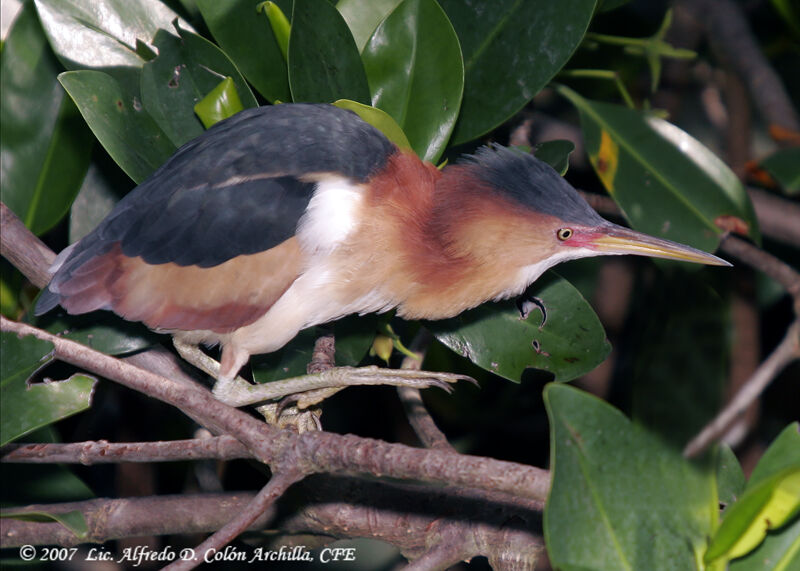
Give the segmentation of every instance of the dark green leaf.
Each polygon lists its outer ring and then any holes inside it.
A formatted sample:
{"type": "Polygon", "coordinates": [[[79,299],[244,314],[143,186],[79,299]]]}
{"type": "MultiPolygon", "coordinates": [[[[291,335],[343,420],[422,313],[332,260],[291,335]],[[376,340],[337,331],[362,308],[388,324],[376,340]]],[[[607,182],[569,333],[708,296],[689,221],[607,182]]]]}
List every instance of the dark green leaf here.
{"type": "Polygon", "coordinates": [[[60,513],[40,511],[21,511],[9,510],[3,512],[0,517],[28,521],[46,522],[53,521],[60,523],[80,539],[85,539],[88,535],[88,525],[82,512],[76,510],[60,513]]]}
{"type": "Polygon", "coordinates": [[[497,0],[490,2],[482,0],[441,0],[441,4],[457,32],[464,58],[465,79],[464,96],[460,116],[452,136],[452,144],[459,144],[477,138],[508,120],[539,92],[563,66],[580,43],[593,14],[595,0],[570,0],[555,2],[548,0],[497,0]]]}
{"type": "Polygon", "coordinates": [[[200,119],[205,127],[208,128],[220,121],[232,116],[242,110],[243,106],[237,92],[236,87],[232,79],[228,77],[221,82],[193,107],[196,114],[200,119]]]}
{"type": "Polygon", "coordinates": [[[77,105],[86,122],[109,154],[134,181],[141,182],[175,152],[176,147],[143,108],[137,97],[126,92],[118,80],[103,72],[88,70],[61,73],[59,80],[77,105]]]}
{"type": "Polygon", "coordinates": [[[128,322],[108,311],[101,311],[80,315],[69,315],[63,310],[59,308],[34,319],[33,324],[37,327],[64,338],[75,341],[101,352],[111,355],[121,355],[142,349],[157,343],[159,338],[158,334],[152,332],[140,323],[128,322]]]}
{"type": "Polygon", "coordinates": [[[33,384],[28,387],[27,380],[32,374],[52,360],[53,344],[30,336],[19,338],[15,333],[4,332],[0,334],[0,347],[3,357],[0,361],[0,447],[36,429],[86,409],[90,406],[93,389],[96,380],[82,375],[75,375],[66,381],[33,384]]]}
{"type": "Polygon", "coordinates": [[[665,121],[622,106],[587,100],[563,85],[557,89],[578,108],[588,155],[601,181],[623,211],[627,219],[635,229],[655,236],[682,242],[707,251],[715,250],[723,233],[730,227],[742,227],[751,238],[759,240],[759,233],[754,211],[748,196],[735,174],[712,152],[679,128],[665,121]]]}
{"type": "Polygon", "coordinates": [[[575,147],[574,143],[568,140],[554,140],[537,144],[532,153],[539,159],[547,163],[551,166],[563,176],[566,174],[569,166],[569,156],[574,151],[575,147]]]}
{"type": "Polygon", "coordinates": [[[335,7],[325,0],[295,0],[294,5],[288,55],[289,82],[293,102],[325,102],[330,103],[339,99],[348,99],[369,104],[369,89],[360,56],[346,23],[335,7]]]}
{"type": "Polygon", "coordinates": [[[144,108],[177,147],[202,134],[204,130],[202,123],[195,113],[194,106],[209,93],[214,90],[225,77],[232,77],[241,102],[247,107],[256,107],[257,103],[245,81],[228,57],[212,43],[197,35],[178,28],[180,38],[160,29],[153,41],[159,52],[158,57],[143,66],[141,80],[141,91],[144,108]]]}
{"type": "Polygon", "coordinates": [[[796,195],[800,193],[800,147],[792,147],[778,150],[762,161],[761,166],[767,170],[778,182],[788,195],[796,195]]]}
{"type": "Polygon", "coordinates": [[[787,468],[800,466],[800,423],[794,422],[787,426],[772,443],[763,455],[754,469],[748,482],[747,488],[757,485],[762,481],[787,468]]]}
{"type": "MultiPolygon", "coordinates": [[[[150,44],[158,29],[171,29],[171,23],[179,16],[159,0],[104,0],[100,6],[96,0],[35,0],[36,6],[51,45],[67,69],[92,68],[141,67],[146,60],[137,51],[137,43],[150,44]]],[[[181,27],[191,29],[187,22],[180,20],[181,27]]]]}
{"type": "Polygon", "coordinates": [[[92,144],[91,134],[72,101],[66,97],[57,80],[59,66],[51,52],[39,23],[32,3],[26,3],[17,17],[5,43],[0,62],[0,73],[3,83],[0,92],[0,178],[2,182],[2,200],[36,234],[42,234],[54,226],[67,212],[78,191],[89,164],[92,144]]]}
{"type": "Polygon", "coordinates": [[[380,130],[389,140],[402,149],[411,149],[411,146],[402,129],[392,117],[385,112],[372,106],[366,105],[353,101],[344,99],[333,102],[335,106],[352,111],[359,115],[363,120],[380,130]]]}
{"type": "Polygon", "coordinates": [[[740,497],[744,490],[746,483],[746,479],[739,463],[734,453],[729,446],[725,444],[720,444],[717,459],[717,484],[719,500],[721,504],[730,505],[740,497]]]}
{"type": "Polygon", "coordinates": [[[258,10],[263,10],[270,24],[275,39],[283,57],[286,60],[288,56],[288,44],[291,26],[286,16],[277,3],[269,1],[266,1],[258,6],[258,10]]]}
{"type": "Polygon", "coordinates": [[[358,50],[361,51],[378,25],[393,11],[402,0],[340,0],[336,6],[347,23],[356,43],[358,50]]]}
{"type": "Polygon", "coordinates": [[[452,350],[485,369],[519,383],[523,371],[530,367],[551,372],[557,381],[568,381],[591,370],[604,360],[610,350],[603,328],[590,306],[572,285],[551,272],[543,275],[527,292],[542,301],[547,313],[546,323],[542,324],[542,312],[533,305],[527,319],[523,319],[514,300],[495,304],[487,304],[466,312],[455,318],[426,324],[433,334],[452,350]]]}
{"type": "Polygon", "coordinates": [[[92,162],[78,194],[70,210],[69,243],[74,243],[83,237],[96,227],[111,211],[116,203],[129,191],[134,187],[134,183],[105,154],[102,149],[98,149],[92,162]]]}
{"type": "Polygon", "coordinates": [[[607,570],[671,569],[680,570],[699,569],[699,559],[717,516],[717,500],[712,471],[702,470],[683,459],[679,452],[634,424],[607,403],[567,385],[549,384],[544,393],[551,429],[551,472],[553,480],[544,515],[544,532],[551,563],[556,569],[607,570]]]}
{"type": "Polygon", "coordinates": [[[631,0],[599,0],[597,10],[599,12],[605,12],[613,10],[626,4],[631,0]]]}
{"type": "Polygon", "coordinates": [[[284,347],[272,353],[255,356],[251,359],[251,364],[254,380],[259,383],[263,383],[305,375],[307,366],[311,360],[314,343],[319,332],[313,327],[302,331],[284,347]]]}
{"type": "Polygon", "coordinates": [[[463,64],[457,37],[444,12],[434,0],[403,0],[391,14],[378,26],[365,47],[362,55],[374,106],[385,111],[399,123],[417,154],[425,160],[435,162],[441,155],[447,143],[459,112],[464,85],[463,64]]]}
{"type": "Polygon", "coordinates": [[[336,344],[336,363],[340,366],[354,366],[359,364],[367,354],[376,335],[378,324],[378,316],[374,314],[370,314],[363,316],[351,315],[335,322],[334,329],[336,344]]]}
{"type": "MultiPolygon", "coordinates": [[[[235,63],[255,89],[271,102],[278,100],[286,102],[291,100],[289,87],[286,62],[280,51],[266,16],[257,12],[257,7],[263,0],[197,0],[198,6],[208,27],[216,40],[226,53],[235,63]]],[[[291,0],[278,2],[285,14],[291,13],[291,0]]]]}

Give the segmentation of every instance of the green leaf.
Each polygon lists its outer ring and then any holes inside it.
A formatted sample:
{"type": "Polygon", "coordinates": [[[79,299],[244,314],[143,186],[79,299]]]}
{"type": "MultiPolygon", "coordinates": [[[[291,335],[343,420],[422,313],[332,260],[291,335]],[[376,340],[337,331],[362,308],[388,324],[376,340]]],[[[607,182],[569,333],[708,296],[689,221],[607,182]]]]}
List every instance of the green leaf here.
{"type": "Polygon", "coordinates": [[[723,521],[713,538],[703,558],[708,563],[723,558],[738,558],[750,552],[764,540],[769,529],[778,529],[800,511],[800,465],[793,468],[787,468],[753,486],[749,486],[741,498],[726,511],[723,521]]]}
{"type": "Polygon", "coordinates": [[[205,131],[202,123],[195,113],[194,106],[209,93],[214,90],[225,77],[231,77],[239,97],[246,107],[256,107],[257,103],[245,81],[234,65],[220,49],[200,36],[178,28],[180,38],[160,29],[153,40],[159,52],[158,57],[143,66],[141,78],[141,91],[144,108],[177,148],[205,131]]]}
{"type": "Polygon", "coordinates": [[[534,148],[533,153],[537,158],[547,163],[555,169],[562,176],[566,175],[569,165],[569,157],[575,148],[574,142],[567,140],[553,140],[539,143],[534,148]]]}
{"type": "Polygon", "coordinates": [[[707,251],[715,250],[723,233],[731,226],[743,228],[748,236],[758,241],[760,237],[754,211],[747,194],[735,174],[712,152],[679,128],[665,121],[622,106],[587,100],[565,86],[557,86],[558,92],[572,102],[580,113],[587,152],[596,172],[606,188],[621,208],[626,218],[635,229],[659,237],[685,243],[707,251]]]}
{"type": "Polygon", "coordinates": [[[457,37],[446,15],[434,0],[404,0],[376,29],[363,51],[362,55],[374,106],[385,111],[395,119],[402,128],[418,155],[425,160],[436,162],[444,150],[458,115],[462,97],[464,82],[463,62],[457,37]]]}
{"type": "Polygon", "coordinates": [[[8,518],[26,521],[43,522],[55,521],[61,524],[79,538],[84,540],[88,535],[88,525],[82,512],[75,510],[67,512],[57,513],[51,512],[26,510],[26,511],[7,510],[0,513],[0,518],[8,518]]]}
{"type": "Polygon", "coordinates": [[[464,95],[460,116],[454,130],[451,143],[460,144],[481,136],[508,120],[538,93],[564,65],[580,43],[594,11],[595,0],[567,0],[556,2],[549,0],[496,0],[492,2],[481,0],[441,0],[441,4],[457,32],[464,58],[465,80],[464,95]]]}
{"type": "Polygon", "coordinates": [[[557,381],[569,381],[591,370],[604,360],[611,350],[601,324],[588,303],[573,286],[550,271],[542,277],[528,291],[529,295],[539,299],[545,307],[548,319],[543,323],[541,310],[532,304],[527,318],[523,319],[515,302],[510,300],[496,304],[487,304],[466,312],[453,319],[426,323],[426,327],[446,346],[486,370],[518,383],[525,368],[530,367],[551,372],[557,381]]]}
{"type": "Polygon", "coordinates": [[[269,22],[274,36],[283,57],[286,60],[288,56],[288,44],[291,26],[287,18],[276,2],[266,1],[258,5],[258,10],[263,10],[269,22]]]}
{"type": "Polygon", "coordinates": [[[173,21],[178,18],[183,28],[192,29],[190,25],[179,18],[177,14],[159,0],[103,0],[101,4],[96,0],[35,0],[36,6],[51,45],[66,69],[128,67],[140,68],[146,60],[137,50],[137,44],[150,44],[158,29],[170,29],[173,21]]]}
{"type": "Polygon", "coordinates": [[[363,49],[372,34],[379,24],[399,5],[402,0],[340,0],[336,6],[348,25],[359,51],[363,49]]]}
{"type": "Polygon", "coordinates": [[[551,427],[551,472],[553,480],[544,515],[544,532],[549,557],[554,568],[587,570],[700,569],[700,554],[717,518],[717,501],[712,472],[690,464],[676,450],[631,422],[607,403],[568,385],[550,384],[545,389],[544,396],[551,427]]]}
{"type": "Polygon", "coordinates": [[[345,21],[336,9],[326,0],[295,0],[294,5],[288,53],[289,83],[293,102],[331,102],[341,99],[349,99],[363,103],[369,103],[369,89],[359,53],[345,21]]]}
{"type": "Polygon", "coordinates": [[[65,96],[57,80],[59,65],[52,53],[37,18],[33,3],[24,4],[10,31],[0,58],[2,85],[0,92],[0,176],[3,202],[18,215],[33,233],[41,234],[52,228],[67,212],[78,191],[89,164],[92,144],[91,134],[71,100],[65,96]]]}
{"type": "MultiPolygon", "coordinates": [[[[714,536],[705,557],[706,562],[721,558],[738,558],[752,551],[767,537],[767,552],[771,561],[787,561],[796,556],[800,547],[800,536],[794,526],[775,532],[767,532],[778,528],[798,513],[800,507],[800,425],[796,422],[786,427],[765,452],[754,470],[741,498],[726,511],[721,525],[714,536]],[[783,536],[794,537],[794,543],[783,536]]],[[[744,568],[755,568],[748,564],[744,568]]]]}
{"type": "Polygon", "coordinates": [[[717,456],[717,484],[719,500],[721,504],[729,505],[735,502],[741,495],[745,489],[746,479],[737,458],[729,446],[722,443],[719,447],[719,452],[717,456]]]}
{"type": "Polygon", "coordinates": [[[768,532],[766,538],[756,549],[745,556],[731,561],[728,567],[729,571],[793,571],[800,568],[800,517],[796,517],[793,523],[777,531],[768,532]]]}
{"type": "Polygon", "coordinates": [[[146,348],[158,342],[159,338],[158,334],[152,332],[140,323],[129,322],[108,311],[99,311],[81,315],[68,315],[62,308],[37,317],[33,321],[33,325],[60,337],[78,342],[108,355],[122,355],[146,348]]]}
{"type": "Polygon", "coordinates": [[[351,315],[339,320],[334,323],[334,331],[336,342],[336,349],[335,358],[337,366],[356,366],[362,361],[369,351],[377,331],[379,318],[375,313],[362,316],[351,315]]]}
{"type": "Polygon", "coordinates": [[[392,117],[385,112],[377,108],[354,101],[344,99],[333,102],[335,106],[355,112],[362,119],[374,127],[378,129],[392,142],[400,148],[411,150],[411,146],[405,134],[402,129],[392,117]]]}
{"type": "Polygon", "coordinates": [[[222,120],[232,116],[242,110],[243,106],[237,92],[235,84],[231,78],[227,77],[194,106],[194,111],[200,119],[205,127],[209,128],[213,125],[222,120]]]}
{"type": "MultiPolygon", "coordinates": [[[[258,92],[271,102],[291,100],[288,79],[286,61],[273,34],[267,18],[262,14],[258,14],[257,7],[262,0],[197,0],[197,4],[208,27],[215,39],[258,92]]],[[[289,0],[276,3],[286,12],[290,13],[292,4],[289,0]]]]}
{"type": "Polygon", "coordinates": [[[145,110],[137,97],[126,92],[119,81],[110,75],[99,71],[84,70],[62,73],[58,79],[77,105],[86,122],[109,154],[134,181],[140,183],[173,154],[176,147],[145,110]]]}
{"type": "Polygon", "coordinates": [[[787,426],[772,443],[756,465],[748,482],[748,488],[758,484],[777,473],[787,468],[800,466],[800,423],[794,422],[787,426]]]}
{"type": "Polygon", "coordinates": [[[778,150],[765,159],[760,163],[762,167],[768,171],[777,181],[788,195],[795,195],[800,194],[800,147],[792,147],[778,150]]]}
{"type": "Polygon", "coordinates": [[[28,377],[52,360],[53,347],[52,343],[40,340],[32,336],[20,337],[10,332],[1,332],[0,337],[0,347],[3,357],[0,363],[0,447],[36,429],[86,409],[90,406],[94,385],[97,380],[80,374],[63,381],[27,384],[28,377]]]}
{"type": "Polygon", "coordinates": [[[279,350],[272,353],[254,356],[251,360],[251,366],[255,382],[260,383],[272,382],[282,379],[305,375],[307,366],[311,360],[315,341],[318,334],[316,328],[312,327],[302,331],[287,344],[279,350]]]}

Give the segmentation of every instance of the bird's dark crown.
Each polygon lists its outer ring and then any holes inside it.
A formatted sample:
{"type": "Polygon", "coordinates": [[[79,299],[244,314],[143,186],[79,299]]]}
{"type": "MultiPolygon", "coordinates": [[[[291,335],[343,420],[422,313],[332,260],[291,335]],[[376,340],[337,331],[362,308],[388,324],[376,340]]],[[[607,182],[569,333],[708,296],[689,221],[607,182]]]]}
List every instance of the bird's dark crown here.
{"type": "Polygon", "coordinates": [[[472,166],[473,174],[493,189],[501,196],[523,207],[539,213],[554,216],[566,222],[578,223],[593,226],[604,221],[568,182],[557,173],[550,165],[523,151],[498,145],[481,147],[474,155],[466,157],[466,164],[472,166]]]}

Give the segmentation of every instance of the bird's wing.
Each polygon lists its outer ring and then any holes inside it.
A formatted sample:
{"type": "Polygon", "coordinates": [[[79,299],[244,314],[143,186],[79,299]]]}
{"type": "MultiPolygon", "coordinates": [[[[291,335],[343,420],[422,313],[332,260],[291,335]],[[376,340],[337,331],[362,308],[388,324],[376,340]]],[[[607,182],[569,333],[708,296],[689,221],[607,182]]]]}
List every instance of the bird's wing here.
{"type": "Polygon", "coordinates": [[[284,105],[248,109],[212,127],[203,135],[181,147],[163,166],[122,200],[99,226],[57,259],[54,277],[36,305],[40,314],[60,304],[73,314],[109,308],[129,319],[143,321],[153,328],[171,329],[229,331],[257,319],[284,292],[301,271],[302,257],[295,235],[297,225],[316,189],[314,181],[331,174],[361,184],[384,165],[396,148],[383,135],[350,112],[326,105],[284,105]]]}

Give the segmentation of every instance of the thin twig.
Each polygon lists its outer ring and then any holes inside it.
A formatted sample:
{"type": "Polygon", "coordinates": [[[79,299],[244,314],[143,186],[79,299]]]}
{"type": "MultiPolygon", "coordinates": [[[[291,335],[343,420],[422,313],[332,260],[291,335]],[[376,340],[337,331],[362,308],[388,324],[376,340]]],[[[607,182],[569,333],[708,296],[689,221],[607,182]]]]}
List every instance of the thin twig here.
{"type": "MultiPolygon", "coordinates": [[[[436,425],[426,408],[422,399],[421,392],[417,389],[409,387],[398,387],[397,391],[410,425],[424,446],[433,449],[455,451],[444,434],[436,425]]],[[[409,348],[417,357],[406,356],[402,361],[401,369],[420,370],[427,349],[432,339],[431,334],[423,327],[412,341],[409,348]]]]}
{"type": "Polygon", "coordinates": [[[282,471],[274,472],[271,479],[237,516],[232,519],[195,548],[195,559],[177,560],[163,569],[173,571],[187,571],[196,567],[204,562],[206,554],[213,554],[227,545],[239,535],[245,531],[281,497],[288,487],[302,479],[306,475],[293,467],[282,471]]]}
{"type": "Polygon", "coordinates": [[[723,410],[694,437],[686,446],[683,453],[687,458],[695,457],[703,451],[726,430],[737,417],[745,411],[750,404],[756,400],[768,385],[785,366],[794,360],[800,358],[800,320],[796,320],[789,328],[784,338],[768,358],[759,366],[755,372],[723,410]]]}
{"type": "Polygon", "coordinates": [[[252,454],[237,440],[231,436],[224,435],[212,438],[155,442],[111,443],[105,440],[68,443],[8,444],[0,450],[0,463],[78,463],[86,465],[127,462],[165,462],[210,459],[225,460],[251,458],[252,454]]]}

